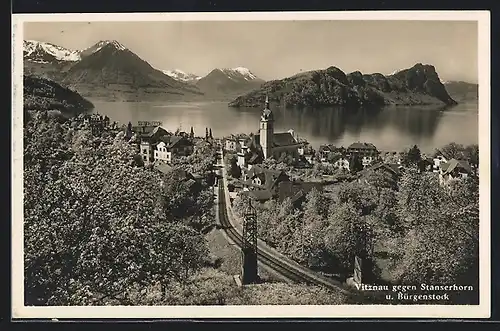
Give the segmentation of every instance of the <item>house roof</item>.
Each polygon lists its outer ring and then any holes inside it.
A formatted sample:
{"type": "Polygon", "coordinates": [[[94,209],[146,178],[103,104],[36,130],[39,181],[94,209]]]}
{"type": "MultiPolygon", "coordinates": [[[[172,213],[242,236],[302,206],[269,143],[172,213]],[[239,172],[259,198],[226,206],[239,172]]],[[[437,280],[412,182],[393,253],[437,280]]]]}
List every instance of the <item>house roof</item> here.
{"type": "Polygon", "coordinates": [[[176,147],[182,143],[189,144],[190,144],[190,141],[184,137],[182,136],[175,136],[177,135],[170,136],[166,135],[159,138],[159,140],[163,142],[167,145],[167,148],[171,148],[176,147]]]}
{"type": "Polygon", "coordinates": [[[155,169],[165,174],[166,174],[173,170],[173,167],[169,165],[164,162],[158,160],[154,162],[154,169],[155,169]]]}
{"type": "Polygon", "coordinates": [[[328,152],[335,151],[336,149],[336,147],[332,145],[321,145],[319,148],[319,152],[328,152]]]}
{"type": "Polygon", "coordinates": [[[445,159],[450,160],[452,159],[451,155],[441,149],[437,149],[435,155],[438,156],[440,155],[444,157],[445,159]]]}
{"type": "Polygon", "coordinates": [[[252,153],[248,160],[248,163],[253,165],[258,163],[262,162],[262,157],[257,153],[252,153]]]}
{"type": "Polygon", "coordinates": [[[279,200],[282,201],[287,198],[291,198],[293,203],[307,194],[314,189],[317,189],[318,191],[322,191],[323,187],[321,183],[315,182],[296,182],[284,181],[279,184],[279,200]]]}
{"type": "Polygon", "coordinates": [[[175,178],[180,181],[193,179],[194,181],[194,176],[190,173],[183,169],[177,168],[173,168],[172,171],[175,178]]]}
{"type": "Polygon", "coordinates": [[[155,137],[159,137],[171,135],[168,131],[163,128],[159,126],[134,126],[136,127],[132,127],[132,131],[136,134],[141,138],[149,139],[155,137]]]}
{"type": "Polygon", "coordinates": [[[347,148],[350,149],[356,149],[373,150],[377,150],[377,149],[372,143],[368,143],[364,142],[363,143],[359,142],[356,142],[352,144],[347,148]]]}
{"type": "Polygon", "coordinates": [[[371,166],[362,170],[360,174],[362,175],[366,175],[369,171],[385,170],[394,175],[400,175],[400,167],[398,164],[392,163],[386,163],[381,162],[374,164],[371,166]]]}
{"type": "Polygon", "coordinates": [[[274,133],[273,138],[273,142],[275,147],[288,146],[297,145],[298,143],[290,132],[284,132],[282,133],[274,133]]]}
{"type": "MultiPolygon", "coordinates": [[[[279,133],[274,133],[273,136],[273,146],[276,147],[280,147],[291,146],[300,145],[295,139],[291,132],[281,132],[279,133]]],[[[253,135],[253,140],[255,144],[260,145],[260,134],[257,134],[253,135]]]]}
{"type": "Polygon", "coordinates": [[[448,174],[452,172],[456,169],[460,171],[464,171],[469,174],[472,170],[469,164],[466,160],[462,160],[452,159],[451,160],[441,165],[441,169],[444,171],[444,174],[448,174]]]}
{"type": "Polygon", "coordinates": [[[197,183],[196,180],[192,179],[188,179],[186,182],[186,185],[190,188],[197,183]]]}
{"type": "Polygon", "coordinates": [[[276,182],[280,177],[280,176],[284,175],[286,176],[284,172],[283,171],[275,170],[268,169],[257,166],[253,166],[247,173],[247,176],[252,179],[257,177],[264,181],[263,185],[268,188],[272,188],[276,183],[276,182]]]}
{"type": "MultiPolygon", "coordinates": [[[[339,154],[336,154],[332,156],[330,160],[331,162],[335,162],[339,160],[344,158],[343,155],[339,154]]],[[[331,155],[330,153],[329,155],[331,155]]],[[[330,159],[330,156],[329,157],[330,159]]]]}

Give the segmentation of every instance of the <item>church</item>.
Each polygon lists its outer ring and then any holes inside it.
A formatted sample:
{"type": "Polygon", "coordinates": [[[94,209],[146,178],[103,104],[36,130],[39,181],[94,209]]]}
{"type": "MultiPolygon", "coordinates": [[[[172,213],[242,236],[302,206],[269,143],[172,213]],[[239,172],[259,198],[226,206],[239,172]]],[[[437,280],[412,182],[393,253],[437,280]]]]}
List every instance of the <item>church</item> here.
{"type": "Polygon", "coordinates": [[[283,153],[295,156],[299,156],[299,148],[301,146],[293,130],[276,133],[274,131],[274,116],[272,111],[269,106],[269,100],[266,96],[265,106],[261,114],[260,118],[259,133],[252,135],[249,141],[240,141],[241,150],[238,154],[238,163],[240,167],[246,167],[250,164],[256,164],[261,162],[266,159],[273,157],[278,160],[283,153]]]}

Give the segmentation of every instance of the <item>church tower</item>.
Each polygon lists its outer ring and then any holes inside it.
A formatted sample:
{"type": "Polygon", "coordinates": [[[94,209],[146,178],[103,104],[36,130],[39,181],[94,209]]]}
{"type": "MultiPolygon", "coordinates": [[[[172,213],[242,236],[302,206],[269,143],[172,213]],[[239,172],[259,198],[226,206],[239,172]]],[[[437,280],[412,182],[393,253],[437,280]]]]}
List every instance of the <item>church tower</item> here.
{"type": "Polygon", "coordinates": [[[259,134],[260,132],[260,144],[262,148],[263,152],[264,160],[272,156],[273,141],[274,129],[274,120],[272,111],[269,108],[269,100],[266,95],[265,107],[261,114],[260,125],[259,134]]]}

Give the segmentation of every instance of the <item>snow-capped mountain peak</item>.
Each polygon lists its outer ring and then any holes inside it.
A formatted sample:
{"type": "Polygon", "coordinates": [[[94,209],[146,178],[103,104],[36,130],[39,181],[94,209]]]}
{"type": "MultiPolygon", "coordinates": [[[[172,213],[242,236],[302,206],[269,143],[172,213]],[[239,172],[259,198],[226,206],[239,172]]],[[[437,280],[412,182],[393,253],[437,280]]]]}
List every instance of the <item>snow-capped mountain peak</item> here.
{"type": "Polygon", "coordinates": [[[177,80],[185,82],[196,81],[200,79],[201,79],[201,77],[194,74],[188,73],[185,72],[179,69],[176,69],[172,70],[161,70],[164,74],[169,76],[177,80]]]}
{"type": "Polygon", "coordinates": [[[253,80],[257,78],[248,68],[242,67],[237,67],[233,68],[224,68],[220,70],[223,72],[231,78],[235,76],[241,76],[246,80],[253,80]]]}
{"type": "Polygon", "coordinates": [[[96,52],[106,45],[111,45],[115,47],[116,49],[121,50],[126,50],[126,47],[122,45],[122,44],[115,40],[102,40],[104,41],[100,41],[95,45],[93,46],[96,46],[96,50],[93,51],[96,52]]]}
{"type": "Polygon", "coordinates": [[[62,61],[75,62],[81,60],[80,55],[78,51],[72,50],[56,45],[46,42],[39,41],[33,40],[23,40],[23,54],[25,58],[33,62],[46,63],[54,60],[57,61],[62,61]]]}
{"type": "Polygon", "coordinates": [[[112,45],[115,49],[123,51],[123,50],[127,50],[127,49],[124,45],[119,42],[115,40],[103,40],[98,42],[92,46],[80,51],[81,56],[86,56],[97,52],[107,45],[112,45]]]}

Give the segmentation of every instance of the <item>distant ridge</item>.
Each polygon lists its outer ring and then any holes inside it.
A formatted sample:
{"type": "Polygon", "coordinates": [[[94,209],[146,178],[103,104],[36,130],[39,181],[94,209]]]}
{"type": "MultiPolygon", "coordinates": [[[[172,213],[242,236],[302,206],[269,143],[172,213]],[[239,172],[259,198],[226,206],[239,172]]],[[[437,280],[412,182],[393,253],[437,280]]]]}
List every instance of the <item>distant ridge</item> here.
{"type": "Polygon", "coordinates": [[[248,92],[256,88],[259,88],[265,81],[259,78],[247,68],[243,67],[236,67],[234,68],[218,68],[214,69],[207,75],[201,78],[196,82],[196,86],[205,93],[211,95],[235,95],[248,92]]]}
{"type": "Polygon", "coordinates": [[[478,101],[478,84],[474,83],[471,83],[463,81],[445,81],[444,85],[451,96],[455,99],[459,101],[478,101]]]}
{"type": "Polygon", "coordinates": [[[396,71],[394,74],[385,76],[379,73],[371,74],[363,74],[358,71],[348,74],[333,66],[323,70],[308,71],[283,79],[266,82],[260,88],[240,96],[228,104],[233,107],[261,107],[267,94],[272,101],[280,102],[288,106],[350,106],[357,107],[395,105],[428,105],[437,104],[454,105],[458,103],[451,98],[433,66],[418,63],[412,67],[396,71]]]}

